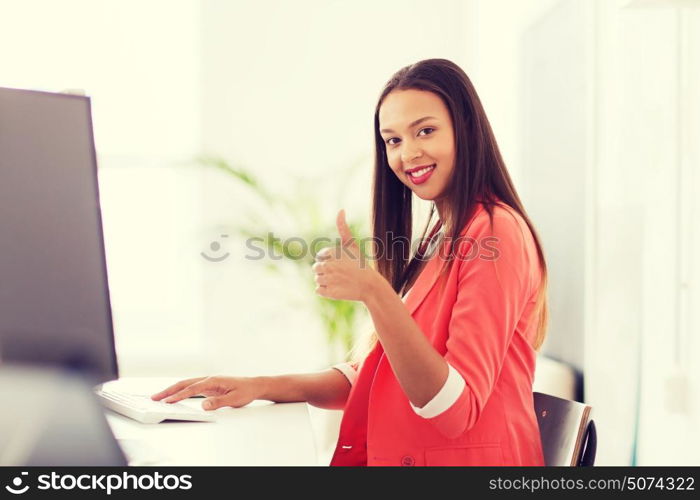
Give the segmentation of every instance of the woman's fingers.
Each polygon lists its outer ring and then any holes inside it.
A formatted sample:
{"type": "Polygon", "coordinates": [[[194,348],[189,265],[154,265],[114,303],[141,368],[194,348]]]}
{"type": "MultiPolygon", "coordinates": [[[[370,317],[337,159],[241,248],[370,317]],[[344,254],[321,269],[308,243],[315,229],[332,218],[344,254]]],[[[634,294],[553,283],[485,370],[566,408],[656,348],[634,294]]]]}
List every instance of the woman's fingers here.
{"type": "Polygon", "coordinates": [[[208,410],[215,410],[222,407],[226,407],[239,408],[247,405],[251,402],[260,397],[261,393],[253,379],[242,378],[237,384],[224,394],[208,397],[202,404],[203,409],[208,410]]]}
{"type": "Polygon", "coordinates": [[[208,410],[215,410],[222,407],[229,406],[234,406],[232,399],[232,393],[229,393],[223,396],[216,396],[207,398],[202,404],[203,409],[208,410]]]}
{"type": "Polygon", "coordinates": [[[210,387],[212,385],[212,381],[209,379],[205,379],[194,383],[176,392],[163,400],[167,403],[174,403],[179,401],[202,393],[207,391],[210,387]]]}
{"type": "Polygon", "coordinates": [[[315,256],[315,260],[317,263],[329,260],[332,256],[332,250],[330,247],[326,247],[317,252],[315,256]]]}
{"type": "Polygon", "coordinates": [[[171,395],[176,393],[189,386],[197,382],[205,379],[207,377],[198,377],[180,381],[168,387],[162,391],[155,394],[151,396],[152,400],[158,401],[171,395]]]}
{"type": "Polygon", "coordinates": [[[328,282],[328,268],[326,264],[322,262],[317,262],[311,267],[314,273],[314,277],[315,281],[318,286],[323,287],[327,286],[328,282]]]}

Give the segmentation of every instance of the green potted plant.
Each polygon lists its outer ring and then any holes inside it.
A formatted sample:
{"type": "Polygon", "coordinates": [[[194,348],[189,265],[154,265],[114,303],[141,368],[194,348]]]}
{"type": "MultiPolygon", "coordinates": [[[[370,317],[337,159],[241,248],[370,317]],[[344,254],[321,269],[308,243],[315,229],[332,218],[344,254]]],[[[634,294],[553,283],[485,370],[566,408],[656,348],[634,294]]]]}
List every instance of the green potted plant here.
{"type": "MultiPolygon", "coordinates": [[[[320,199],[309,191],[308,186],[318,187],[307,179],[295,178],[296,186],[294,197],[287,197],[271,192],[251,173],[243,167],[233,165],[221,157],[211,156],[200,156],[195,161],[197,165],[216,169],[235,181],[256,197],[266,207],[265,211],[249,212],[243,217],[244,222],[233,226],[234,233],[245,239],[253,239],[283,258],[276,260],[265,257],[266,267],[269,272],[281,273],[281,266],[292,266],[297,270],[299,277],[313,296],[313,300],[323,326],[329,351],[329,362],[334,363],[346,360],[356,339],[357,331],[361,323],[367,319],[366,311],[360,302],[328,299],[315,294],[316,285],[311,268],[315,261],[314,256],[321,248],[335,244],[336,232],[335,217],[324,217],[320,199]],[[285,228],[284,234],[274,234],[271,221],[280,220],[283,216],[291,221],[292,227],[285,228]]],[[[348,223],[354,235],[365,234],[364,227],[351,218],[348,223]]],[[[354,170],[353,165],[347,172],[354,170]]]]}

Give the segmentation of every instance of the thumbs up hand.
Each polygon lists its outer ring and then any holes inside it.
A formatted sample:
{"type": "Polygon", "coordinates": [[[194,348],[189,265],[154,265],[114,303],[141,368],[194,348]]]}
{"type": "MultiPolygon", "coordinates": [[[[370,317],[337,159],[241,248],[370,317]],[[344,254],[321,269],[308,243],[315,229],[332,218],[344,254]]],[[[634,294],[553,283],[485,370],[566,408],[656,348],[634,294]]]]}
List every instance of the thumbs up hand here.
{"type": "Polygon", "coordinates": [[[316,293],[327,298],[346,300],[364,301],[374,282],[379,279],[383,279],[379,273],[370,266],[367,258],[363,255],[346,222],[344,210],[340,210],[337,216],[336,223],[341,244],[335,248],[327,247],[319,251],[316,255],[316,262],[312,267],[317,285],[316,293]]]}

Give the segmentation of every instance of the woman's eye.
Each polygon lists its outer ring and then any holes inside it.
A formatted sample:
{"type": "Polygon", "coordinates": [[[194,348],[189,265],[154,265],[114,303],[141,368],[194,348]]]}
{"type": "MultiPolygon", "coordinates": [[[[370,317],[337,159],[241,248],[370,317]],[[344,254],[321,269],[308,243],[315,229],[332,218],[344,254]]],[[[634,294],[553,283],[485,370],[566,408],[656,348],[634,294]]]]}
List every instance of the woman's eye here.
{"type": "MultiPolygon", "coordinates": [[[[430,131],[424,135],[428,135],[434,132],[435,130],[434,128],[430,127],[425,127],[419,131],[419,136],[422,132],[426,131],[430,131]]],[[[394,145],[397,143],[391,141],[398,140],[400,139],[393,137],[386,140],[386,144],[390,145],[394,145]]]]}

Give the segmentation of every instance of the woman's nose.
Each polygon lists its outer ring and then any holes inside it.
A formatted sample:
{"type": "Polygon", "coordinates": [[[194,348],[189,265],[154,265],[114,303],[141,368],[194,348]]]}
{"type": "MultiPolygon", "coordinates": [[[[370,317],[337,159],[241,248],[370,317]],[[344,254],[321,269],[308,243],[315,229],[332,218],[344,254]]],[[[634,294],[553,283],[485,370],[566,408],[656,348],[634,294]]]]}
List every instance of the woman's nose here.
{"type": "Polygon", "coordinates": [[[406,146],[402,151],[401,156],[402,162],[406,163],[411,162],[415,159],[421,157],[422,153],[419,149],[410,146],[406,146]]]}

